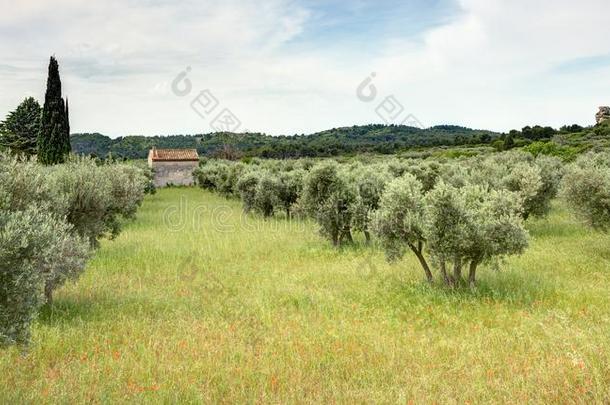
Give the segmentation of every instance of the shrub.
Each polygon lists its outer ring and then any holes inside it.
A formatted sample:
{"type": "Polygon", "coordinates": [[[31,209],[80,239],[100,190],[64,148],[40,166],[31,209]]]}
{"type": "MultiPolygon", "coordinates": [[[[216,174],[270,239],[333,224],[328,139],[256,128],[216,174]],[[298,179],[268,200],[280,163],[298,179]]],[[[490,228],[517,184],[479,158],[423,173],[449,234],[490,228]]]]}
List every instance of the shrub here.
{"type": "Polygon", "coordinates": [[[218,191],[221,186],[226,180],[228,176],[228,168],[226,164],[216,161],[208,162],[204,165],[195,169],[194,176],[199,186],[210,191],[218,191]]]}

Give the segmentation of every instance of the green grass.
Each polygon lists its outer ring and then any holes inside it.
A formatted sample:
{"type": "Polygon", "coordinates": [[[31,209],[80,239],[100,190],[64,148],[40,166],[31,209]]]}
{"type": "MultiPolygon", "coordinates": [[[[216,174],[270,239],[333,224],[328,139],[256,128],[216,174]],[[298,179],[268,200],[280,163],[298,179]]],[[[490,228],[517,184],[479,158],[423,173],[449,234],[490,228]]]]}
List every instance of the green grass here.
{"type": "Polygon", "coordinates": [[[549,219],[530,222],[531,246],[525,255],[505,261],[500,270],[482,269],[478,290],[449,291],[423,283],[421,271],[411,255],[397,265],[388,265],[378,250],[357,247],[336,251],[317,235],[314,223],[288,223],[282,219],[267,220],[242,216],[240,204],[196,189],[167,189],[148,197],[138,216],[115,241],[105,241],[81,278],[58,291],[54,305],[44,310],[34,328],[32,345],[24,356],[17,348],[0,352],[0,402],[226,402],[338,402],[547,403],[551,402],[606,403],[610,402],[610,237],[588,232],[558,207],[549,219]]]}

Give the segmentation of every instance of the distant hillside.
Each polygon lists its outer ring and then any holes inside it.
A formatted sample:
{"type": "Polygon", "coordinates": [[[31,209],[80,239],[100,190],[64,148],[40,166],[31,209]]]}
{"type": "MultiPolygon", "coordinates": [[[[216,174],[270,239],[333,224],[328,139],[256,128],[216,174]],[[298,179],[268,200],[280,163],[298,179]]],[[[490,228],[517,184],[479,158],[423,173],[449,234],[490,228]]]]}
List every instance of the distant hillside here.
{"type": "Polygon", "coordinates": [[[71,138],[74,153],[106,157],[110,152],[114,157],[131,158],[146,158],[150,148],[154,146],[161,148],[196,148],[202,156],[242,157],[246,156],[272,158],[320,157],[346,155],[366,152],[388,154],[416,147],[446,146],[489,143],[501,135],[490,131],[477,130],[456,126],[440,126],[424,129],[405,126],[368,125],[333,129],[309,135],[273,136],[257,133],[240,134],[230,133],[216,133],[197,135],[177,135],[146,137],[142,136],[129,136],[112,139],[99,133],[87,134],[73,134],[71,138]]]}

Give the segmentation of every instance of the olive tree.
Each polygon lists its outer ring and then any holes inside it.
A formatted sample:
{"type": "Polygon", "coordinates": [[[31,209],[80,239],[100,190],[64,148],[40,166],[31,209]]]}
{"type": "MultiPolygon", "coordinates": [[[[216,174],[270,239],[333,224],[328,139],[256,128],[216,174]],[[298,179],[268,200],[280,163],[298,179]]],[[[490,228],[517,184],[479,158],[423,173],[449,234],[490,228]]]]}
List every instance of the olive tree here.
{"type": "Polygon", "coordinates": [[[227,180],[229,176],[229,168],[227,164],[219,161],[211,161],[213,162],[208,162],[202,166],[195,169],[193,175],[198,185],[204,189],[211,191],[220,191],[227,180]]]}
{"type": "Polygon", "coordinates": [[[319,224],[321,234],[331,240],[334,246],[338,246],[344,243],[353,241],[351,232],[352,208],[356,195],[353,185],[349,182],[345,173],[341,171],[337,162],[328,162],[314,166],[305,178],[303,193],[303,203],[306,210],[319,224]]]}
{"type": "Polygon", "coordinates": [[[87,238],[93,247],[98,246],[99,239],[105,237],[113,238],[119,234],[123,220],[132,218],[143,199],[146,182],[146,176],[136,167],[118,164],[98,165],[92,159],[84,158],[72,158],[65,164],[55,166],[50,169],[48,178],[50,189],[54,194],[53,199],[61,206],[65,206],[65,211],[62,213],[78,234],[87,238]]]}
{"type": "Polygon", "coordinates": [[[374,223],[375,233],[386,253],[388,260],[395,261],[403,257],[407,249],[411,250],[417,257],[423,269],[428,282],[433,282],[433,275],[427,260],[424,255],[424,247],[426,243],[426,234],[428,215],[421,182],[410,174],[405,175],[390,182],[387,186],[381,198],[378,211],[374,223]]]}
{"type": "MultiPolygon", "coordinates": [[[[503,189],[514,192],[519,196],[522,217],[527,220],[530,216],[541,217],[547,215],[550,210],[551,201],[557,194],[563,171],[561,162],[555,158],[542,156],[535,158],[530,154],[521,152],[511,151],[473,159],[465,163],[466,173],[465,183],[486,186],[492,189],[503,189]]],[[[455,186],[458,179],[448,176],[443,178],[449,180],[455,186]]]]}
{"type": "Polygon", "coordinates": [[[273,215],[275,209],[279,204],[278,193],[279,185],[279,181],[275,175],[265,171],[261,176],[256,186],[254,201],[254,208],[266,218],[273,215]]]}
{"type": "Polygon", "coordinates": [[[306,172],[301,169],[295,169],[290,171],[283,171],[278,175],[277,194],[277,198],[279,203],[285,212],[288,219],[290,219],[292,210],[302,193],[303,187],[303,183],[306,172]]]}
{"type": "Polygon", "coordinates": [[[580,158],[568,168],[561,187],[561,195],[571,209],[578,217],[583,219],[587,224],[595,229],[606,232],[610,229],[610,152],[596,154],[589,154],[580,158]]]}
{"type": "Polygon", "coordinates": [[[429,215],[425,235],[428,244],[428,248],[438,264],[443,280],[446,284],[454,285],[462,282],[461,270],[464,263],[469,265],[468,281],[471,287],[475,286],[477,269],[480,264],[510,255],[522,253],[527,246],[527,233],[524,228],[520,210],[519,195],[505,190],[489,191],[482,187],[470,185],[462,188],[458,188],[441,183],[425,197],[429,215]],[[447,262],[452,262],[454,267],[453,276],[447,273],[446,266],[447,262]]]}
{"type": "Polygon", "coordinates": [[[391,178],[385,167],[375,166],[367,166],[356,169],[352,175],[352,180],[356,187],[357,195],[354,203],[352,223],[354,230],[362,232],[365,236],[366,242],[370,243],[371,237],[370,232],[371,224],[374,214],[379,208],[380,200],[386,185],[391,178]]]}
{"type": "Polygon", "coordinates": [[[247,213],[254,209],[257,186],[259,181],[260,173],[256,171],[251,170],[242,175],[238,181],[236,185],[237,191],[241,198],[243,205],[244,211],[247,213]]]}
{"type": "Polygon", "coordinates": [[[84,267],[88,252],[87,243],[72,233],[69,225],[57,218],[52,214],[33,206],[21,211],[0,210],[0,345],[23,344],[28,342],[30,325],[40,308],[45,302],[45,290],[62,282],[71,275],[80,273],[84,267]]]}

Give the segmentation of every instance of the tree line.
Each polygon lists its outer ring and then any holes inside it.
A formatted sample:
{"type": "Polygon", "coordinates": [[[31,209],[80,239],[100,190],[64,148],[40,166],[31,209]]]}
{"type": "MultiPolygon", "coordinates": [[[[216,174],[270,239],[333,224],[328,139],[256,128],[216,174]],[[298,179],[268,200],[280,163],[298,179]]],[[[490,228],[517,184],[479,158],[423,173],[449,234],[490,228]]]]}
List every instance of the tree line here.
{"type": "Polygon", "coordinates": [[[493,132],[476,130],[455,126],[438,126],[426,129],[405,126],[387,125],[367,125],[339,128],[308,135],[274,136],[258,133],[237,134],[233,133],[217,133],[197,135],[177,135],[146,137],[142,136],[129,136],[113,139],[97,133],[89,134],[74,134],[71,138],[74,153],[104,157],[111,155],[116,158],[139,159],[146,158],[149,150],[154,146],[158,148],[194,148],[203,156],[233,160],[250,157],[273,158],[281,159],[307,157],[326,157],[367,153],[390,154],[413,148],[422,147],[488,144],[500,135],[493,132]]]}

